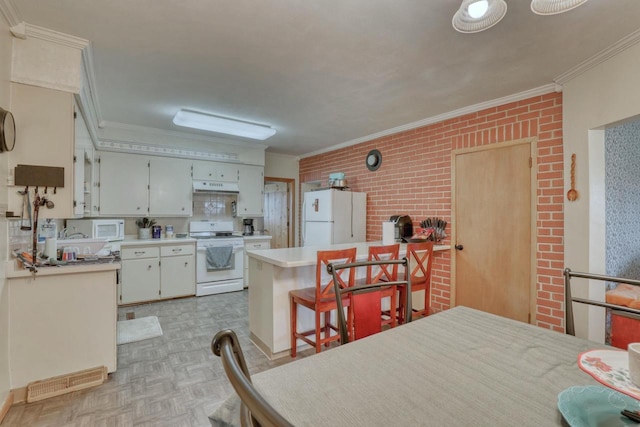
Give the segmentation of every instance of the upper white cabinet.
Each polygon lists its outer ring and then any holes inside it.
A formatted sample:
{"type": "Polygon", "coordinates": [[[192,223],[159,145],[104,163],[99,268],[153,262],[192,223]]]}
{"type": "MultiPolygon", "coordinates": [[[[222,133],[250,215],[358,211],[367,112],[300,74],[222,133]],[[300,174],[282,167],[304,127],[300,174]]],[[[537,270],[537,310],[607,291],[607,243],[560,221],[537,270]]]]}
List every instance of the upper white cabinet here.
{"type": "Polygon", "coordinates": [[[193,161],[193,180],[203,180],[223,182],[238,182],[238,173],[239,165],[231,163],[226,163],[207,161],[193,161]]]}
{"type": "Polygon", "coordinates": [[[160,157],[152,157],[150,159],[149,202],[149,211],[151,215],[164,216],[192,216],[192,192],[191,161],[183,159],[160,157]]]}
{"type": "MultiPolygon", "coordinates": [[[[51,209],[45,208],[40,210],[40,216],[48,218],[69,218],[74,216],[73,202],[74,198],[74,118],[74,107],[73,94],[66,92],[11,82],[11,109],[16,123],[16,145],[13,151],[6,153],[8,169],[13,176],[16,165],[25,165],[59,167],[64,169],[64,187],[57,188],[54,195],[52,187],[47,189],[47,198],[54,202],[55,206],[51,209]]],[[[11,187],[8,193],[8,210],[20,214],[22,207],[22,199],[16,190],[24,190],[24,185],[11,187]]],[[[40,195],[44,195],[44,187],[39,186],[40,195]]],[[[30,186],[31,200],[33,201],[33,186],[30,186]]]]}
{"type": "Polygon", "coordinates": [[[239,173],[238,185],[239,191],[237,205],[237,212],[240,217],[259,217],[263,216],[264,200],[264,166],[242,165],[238,165],[239,173]]]}
{"type": "Polygon", "coordinates": [[[99,190],[100,204],[99,211],[101,216],[190,216],[192,212],[192,193],[191,164],[190,160],[153,156],[145,156],[132,154],[105,152],[100,154],[100,177],[99,190]]]}
{"type": "Polygon", "coordinates": [[[101,216],[149,216],[149,157],[123,153],[103,152],[99,155],[100,163],[99,195],[100,199],[99,211],[101,216]]]}

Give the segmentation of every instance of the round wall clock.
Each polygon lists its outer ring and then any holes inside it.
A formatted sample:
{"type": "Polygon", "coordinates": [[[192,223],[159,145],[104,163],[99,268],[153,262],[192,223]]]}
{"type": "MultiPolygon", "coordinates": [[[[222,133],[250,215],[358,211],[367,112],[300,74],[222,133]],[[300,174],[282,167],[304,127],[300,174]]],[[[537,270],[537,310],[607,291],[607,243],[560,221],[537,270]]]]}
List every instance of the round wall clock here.
{"type": "Polygon", "coordinates": [[[371,171],[375,171],[381,166],[382,160],[381,152],[375,149],[369,152],[366,157],[365,161],[366,167],[371,171]]]}
{"type": "Polygon", "coordinates": [[[9,111],[0,108],[0,151],[11,151],[15,146],[15,124],[13,116],[9,111]]]}

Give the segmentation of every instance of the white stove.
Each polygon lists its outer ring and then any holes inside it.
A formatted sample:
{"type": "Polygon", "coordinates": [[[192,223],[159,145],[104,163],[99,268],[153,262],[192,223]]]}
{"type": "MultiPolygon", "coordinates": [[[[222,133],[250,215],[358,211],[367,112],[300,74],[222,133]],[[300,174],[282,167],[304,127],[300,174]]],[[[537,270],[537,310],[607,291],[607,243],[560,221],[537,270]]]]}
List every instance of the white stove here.
{"type": "Polygon", "coordinates": [[[239,291],[243,289],[243,256],[244,242],[241,233],[233,231],[233,221],[191,221],[189,228],[190,237],[197,239],[196,246],[197,250],[196,263],[196,296],[201,296],[234,291],[239,291]]]}

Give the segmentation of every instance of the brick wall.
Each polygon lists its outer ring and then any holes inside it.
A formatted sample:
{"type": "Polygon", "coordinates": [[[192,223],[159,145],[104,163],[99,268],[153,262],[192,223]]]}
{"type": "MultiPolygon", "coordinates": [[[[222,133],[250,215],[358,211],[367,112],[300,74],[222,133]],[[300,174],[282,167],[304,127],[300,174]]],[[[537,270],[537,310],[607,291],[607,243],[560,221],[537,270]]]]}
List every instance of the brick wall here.
{"type": "MultiPolygon", "coordinates": [[[[429,217],[438,216],[451,223],[451,150],[533,137],[538,137],[536,282],[537,286],[536,315],[538,326],[564,331],[563,244],[564,229],[563,199],[562,93],[551,93],[469,114],[424,127],[414,129],[300,160],[300,183],[320,180],[325,185],[331,172],[345,172],[350,188],[367,193],[367,240],[381,240],[381,222],[396,214],[408,214],[416,222],[429,217]],[[377,172],[369,172],[365,165],[365,155],[373,148],[381,150],[383,161],[377,172]]],[[[436,254],[432,274],[432,305],[436,310],[450,308],[450,251],[436,254]]],[[[451,244],[448,237],[443,244],[451,244]]]]}

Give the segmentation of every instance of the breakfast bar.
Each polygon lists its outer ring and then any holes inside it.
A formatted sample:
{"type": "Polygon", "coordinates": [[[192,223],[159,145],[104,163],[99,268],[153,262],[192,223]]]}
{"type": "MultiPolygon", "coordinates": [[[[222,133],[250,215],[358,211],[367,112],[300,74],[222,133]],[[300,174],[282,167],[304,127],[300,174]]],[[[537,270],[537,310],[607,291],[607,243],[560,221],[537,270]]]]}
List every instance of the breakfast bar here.
{"type": "MultiPolygon", "coordinates": [[[[313,246],[247,251],[251,281],[249,293],[249,325],[251,339],[269,358],[273,359],[288,355],[290,349],[289,292],[291,290],[315,286],[315,275],[317,250],[335,250],[356,247],[358,261],[367,260],[369,246],[381,245],[380,241],[365,242],[320,246],[313,246]]],[[[313,311],[300,309],[298,316],[299,330],[314,328],[313,311]]],[[[450,250],[448,245],[436,245],[434,251],[450,250]]],[[[399,257],[403,257],[406,251],[406,244],[401,244],[399,257]]],[[[414,308],[422,308],[417,304],[423,299],[416,295],[414,308]]]]}

